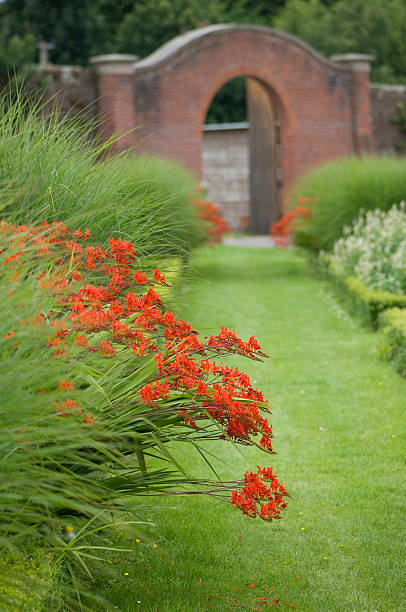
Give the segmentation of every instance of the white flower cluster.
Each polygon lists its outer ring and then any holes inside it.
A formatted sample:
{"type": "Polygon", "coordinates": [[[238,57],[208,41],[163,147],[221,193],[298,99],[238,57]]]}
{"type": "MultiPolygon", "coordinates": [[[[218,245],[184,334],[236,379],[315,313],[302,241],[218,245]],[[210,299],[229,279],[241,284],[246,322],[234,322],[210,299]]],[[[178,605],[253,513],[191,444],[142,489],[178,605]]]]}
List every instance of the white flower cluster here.
{"type": "Polygon", "coordinates": [[[343,274],[355,276],[370,288],[395,293],[406,293],[406,206],[404,201],[397,205],[393,205],[389,212],[378,209],[366,212],[362,211],[360,215],[353,223],[351,227],[346,227],[343,232],[344,236],[335,243],[330,262],[333,268],[343,274]]]}

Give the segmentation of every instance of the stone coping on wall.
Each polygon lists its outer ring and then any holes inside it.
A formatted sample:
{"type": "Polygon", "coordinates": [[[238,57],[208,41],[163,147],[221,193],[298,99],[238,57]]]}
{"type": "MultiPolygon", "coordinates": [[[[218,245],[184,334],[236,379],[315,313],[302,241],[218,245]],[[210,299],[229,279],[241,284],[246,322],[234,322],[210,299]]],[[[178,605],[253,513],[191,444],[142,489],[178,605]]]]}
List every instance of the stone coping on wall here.
{"type": "Polygon", "coordinates": [[[180,35],[164,44],[155,51],[145,58],[135,63],[135,68],[136,72],[142,72],[152,70],[164,64],[173,58],[179,55],[188,47],[194,43],[205,38],[219,34],[238,32],[256,32],[261,34],[265,34],[271,37],[285,40],[298,47],[329,68],[338,71],[347,72],[352,71],[351,65],[343,65],[328,59],[320,54],[308,44],[294,36],[273,28],[262,26],[246,24],[237,25],[235,24],[216,24],[200,28],[195,29],[180,35]]]}
{"type": "Polygon", "coordinates": [[[380,90],[384,91],[402,93],[406,93],[406,87],[405,85],[393,84],[387,84],[371,83],[370,88],[376,90],[380,90]]]}
{"type": "Polygon", "coordinates": [[[371,54],[349,53],[344,54],[334,55],[331,58],[332,61],[342,65],[350,67],[353,71],[358,72],[370,72],[370,67],[371,63],[375,58],[375,56],[371,54]]]}
{"type": "Polygon", "coordinates": [[[135,63],[138,59],[138,55],[126,54],[105,54],[103,55],[94,56],[90,58],[90,64],[94,67],[98,74],[106,74],[129,75],[133,74],[135,63]]]}
{"type": "Polygon", "coordinates": [[[243,130],[247,130],[249,127],[249,122],[235,122],[233,123],[209,124],[203,124],[202,128],[204,132],[217,131],[224,131],[243,130]]]}

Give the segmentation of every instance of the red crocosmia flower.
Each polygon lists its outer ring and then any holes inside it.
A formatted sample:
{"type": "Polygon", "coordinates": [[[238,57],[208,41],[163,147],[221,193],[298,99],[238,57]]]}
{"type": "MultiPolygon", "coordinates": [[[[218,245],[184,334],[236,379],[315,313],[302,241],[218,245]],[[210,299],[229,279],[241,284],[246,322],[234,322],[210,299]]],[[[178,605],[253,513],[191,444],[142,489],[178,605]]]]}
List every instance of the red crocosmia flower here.
{"type": "Polygon", "coordinates": [[[129,313],[137,312],[142,310],[142,302],[140,298],[136,296],[133,292],[129,292],[126,297],[126,308],[129,313]]]}
{"type": "Polygon", "coordinates": [[[230,232],[232,231],[221,215],[221,211],[220,207],[214,205],[213,203],[202,200],[196,200],[194,203],[198,210],[198,216],[208,224],[207,233],[209,244],[213,245],[215,243],[221,242],[223,233],[230,232]]]}
{"type": "Polygon", "coordinates": [[[261,448],[265,449],[271,452],[273,451],[272,445],[272,441],[271,440],[268,436],[264,435],[261,437],[260,444],[261,448]]]}
{"type": "Polygon", "coordinates": [[[153,346],[156,348],[156,347],[155,343],[151,343],[151,339],[147,338],[145,340],[138,343],[138,344],[134,341],[131,346],[133,352],[140,357],[143,357],[146,353],[148,351],[152,350],[153,346]]]}
{"type": "Polygon", "coordinates": [[[115,353],[115,349],[107,340],[99,342],[100,352],[105,356],[113,356],[115,353]]]}
{"type": "MultiPolygon", "coordinates": [[[[310,215],[310,208],[299,206],[282,216],[280,220],[270,225],[270,233],[275,245],[275,246],[286,247],[291,243],[291,239],[297,228],[298,224],[297,218],[307,219],[310,215]],[[291,224],[295,221],[294,225],[291,224]]],[[[312,198],[301,198],[298,203],[303,203],[312,201],[312,198]]]]}
{"type": "Polygon", "coordinates": [[[281,510],[286,508],[287,505],[284,498],[287,494],[285,489],[271,470],[258,468],[258,472],[256,474],[245,472],[244,485],[240,491],[234,491],[232,497],[231,503],[241,509],[243,513],[249,516],[255,517],[258,513],[257,504],[260,504],[259,517],[269,522],[274,518],[279,518],[281,510]],[[267,482],[271,482],[269,486],[264,483],[261,476],[266,473],[267,482]]]}
{"type": "Polygon", "coordinates": [[[133,280],[138,284],[142,285],[146,284],[150,284],[150,280],[149,282],[146,275],[144,272],[136,270],[133,275],[133,280]]]}
{"type": "Polygon", "coordinates": [[[92,425],[95,424],[95,418],[89,411],[83,418],[83,423],[88,425],[92,425]]]}
{"type": "Polygon", "coordinates": [[[116,240],[110,237],[109,242],[110,246],[112,255],[115,261],[120,264],[126,264],[131,262],[135,260],[137,255],[133,248],[131,241],[127,240],[122,240],[120,237],[116,240]]]}
{"type": "Polygon", "coordinates": [[[70,417],[72,414],[72,410],[77,409],[79,406],[78,402],[75,401],[71,399],[67,399],[63,401],[55,403],[55,406],[58,412],[58,416],[63,417],[70,417]]]}
{"type": "Polygon", "coordinates": [[[76,241],[66,241],[65,244],[67,250],[77,255],[81,253],[82,251],[82,246],[76,241]]]}
{"type": "Polygon", "coordinates": [[[89,345],[88,341],[85,335],[82,336],[78,335],[75,340],[77,345],[80,346],[84,347],[88,347],[89,345]]]}
{"type": "Polygon", "coordinates": [[[79,270],[75,269],[73,269],[71,274],[72,280],[77,281],[83,280],[82,279],[82,274],[79,270]]]}
{"type": "Polygon", "coordinates": [[[93,258],[92,257],[88,257],[88,259],[86,261],[86,268],[91,269],[96,269],[96,266],[93,258]]]}
{"type": "Polygon", "coordinates": [[[197,397],[198,396],[208,396],[209,394],[209,389],[208,384],[200,380],[199,379],[195,392],[197,397]]]}
{"type": "MultiPolygon", "coordinates": [[[[304,204],[314,202],[315,200],[315,198],[309,197],[299,197],[297,200],[297,202],[300,206],[304,204]]],[[[309,214],[309,209],[307,208],[305,208],[306,214],[309,214]]]]}
{"type": "Polygon", "coordinates": [[[166,326],[169,327],[176,327],[177,323],[176,319],[172,312],[170,311],[166,311],[163,316],[163,320],[166,326]]]}
{"type": "Polygon", "coordinates": [[[58,390],[70,390],[74,388],[74,384],[72,381],[62,380],[60,380],[58,386],[58,390]]]}
{"type": "Polygon", "coordinates": [[[165,275],[161,273],[159,269],[154,269],[153,272],[153,281],[158,284],[164,285],[165,286],[169,286],[167,282],[166,283],[165,275]]]}
{"type": "Polygon", "coordinates": [[[183,410],[178,413],[178,416],[182,416],[185,424],[190,427],[194,429],[197,429],[197,425],[194,419],[189,416],[186,410],[183,410]]]}
{"type": "Polygon", "coordinates": [[[169,396],[169,386],[167,380],[162,383],[159,381],[152,382],[147,384],[142,388],[140,390],[140,395],[142,402],[147,404],[152,403],[156,403],[156,400],[161,399],[167,399],[169,396]]]}

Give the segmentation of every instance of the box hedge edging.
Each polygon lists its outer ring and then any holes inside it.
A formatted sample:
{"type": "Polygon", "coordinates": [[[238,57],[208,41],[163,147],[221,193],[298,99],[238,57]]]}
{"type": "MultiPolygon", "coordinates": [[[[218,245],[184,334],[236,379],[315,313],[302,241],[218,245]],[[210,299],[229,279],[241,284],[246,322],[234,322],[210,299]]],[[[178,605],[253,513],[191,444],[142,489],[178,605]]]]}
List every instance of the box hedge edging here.
{"type": "Polygon", "coordinates": [[[379,317],[379,323],[382,333],[382,337],[379,348],[381,356],[392,363],[395,368],[402,376],[406,377],[406,310],[399,308],[390,308],[381,313],[379,317]]]}
{"type": "Polygon", "coordinates": [[[397,294],[370,289],[357,278],[352,276],[346,277],[339,274],[330,265],[320,270],[326,273],[338,293],[351,313],[355,315],[361,322],[375,329],[380,329],[382,333],[379,343],[379,352],[381,357],[391,362],[394,367],[402,376],[406,377],[406,294],[397,294]]]}
{"type": "Polygon", "coordinates": [[[343,298],[350,311],[356,316],[365,324],[375,329],[378,327],[380,314],[388,309],[395,308],[401,309],[406,308],[406,295],[402,294],[397,294],[370,289],[361,282],[358,278],[351,276],[346,277],[335,274],[330,267],[329,272],[329,276],[338,292],[343,298]]]}

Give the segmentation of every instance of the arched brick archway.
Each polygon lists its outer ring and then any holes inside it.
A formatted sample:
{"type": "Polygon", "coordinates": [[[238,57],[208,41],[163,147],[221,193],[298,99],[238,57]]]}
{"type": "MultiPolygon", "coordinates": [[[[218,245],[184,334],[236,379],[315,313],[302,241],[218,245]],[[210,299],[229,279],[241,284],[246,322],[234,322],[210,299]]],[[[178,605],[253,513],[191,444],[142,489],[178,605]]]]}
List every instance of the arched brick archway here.
{"type": "Polygon", "coordinates": [[[328,159],[372,149],[372,139],[369,94],[369,56],[351,55],[337,57],[335,62],[328,60],[297,38],[270,28],[246,25],[215,25],[189,32],[170,41],[142,61],[134,61],[134,56],[100,56],[92,60],[98,71],[99,114],[104,121],[104,131],[106,138],[113,133],[128,133],[116,144],[120,148],[136,145],[139,152],[147,152],[178,160],[201,177],[202,169],[202,124],[213,96],[224,83],[237,76],[245,76],[267,87],[280,125],[282,193],[283,199],[297,178],[307,169],[328,159]]]}
{"type": "Polygon", "coordinates": [[[214,85],[208,96],[209,100],[204,103],[204,114],[201,120],[203,124],[211,103],[215,95],[223,85],[236,77],[244,76],[246,81],[247,113],[249,124],[248,136],[247,140],[249,175],[249,212],[248,217],[240,218],[237,226],[225,214],[227,221],[236,227],[241,227],[243,220],[248,222],[247,228],[256,233],[267,233],[271,223],[279,219],[281,212],[281,204],[282,172],[280,148],[280,125],[286,126],[294,124],[294,116],[288,122],[288,113],[282,101],[281,97],[269,83],[269,79],[265,81],[260,72],[251,70],[249,74],[241,74],[241,71],[229,73],[214,85]]]}

